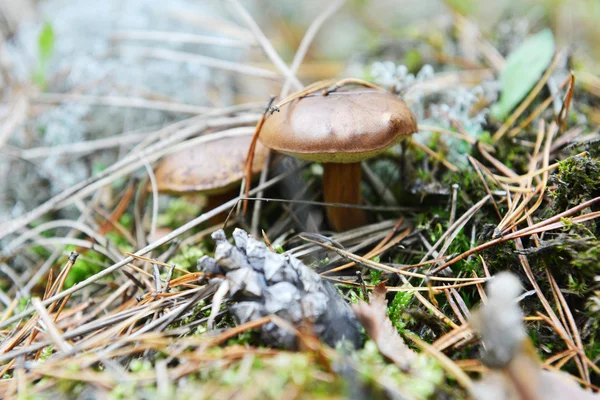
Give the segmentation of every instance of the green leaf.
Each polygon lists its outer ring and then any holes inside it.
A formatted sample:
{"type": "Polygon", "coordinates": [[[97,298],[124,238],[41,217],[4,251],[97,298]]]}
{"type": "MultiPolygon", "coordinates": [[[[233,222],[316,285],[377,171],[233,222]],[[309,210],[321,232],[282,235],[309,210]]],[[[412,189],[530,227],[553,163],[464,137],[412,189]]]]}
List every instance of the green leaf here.
{"type": "Polygon", "coordinates": [[[46,21],[38,37],[38,63],[33,74],[33,81],[44,90],[46,86],[46,66],[53,52],[55,40],[54,32],[51,24],[46,21]]]}
{"type": "Polygon", "coordinates": [[[54,46],[55,39],[53,30],[52,25],[48,22],[46,22],[38,38],[38,48],[40,59],[40,64],[45,64],[49,59],[52,53],[54,46]]]}
{"type": "Polygon", "coordinates": [[[505,67],[500,76],[501,95],[499,101],[491,107],[491,115],[498,120],[504,119],[512,110],[529,92],[535,85],[549,65],[552,59],[555,49],[553,34],[550,29],[545,29],[524,41],[521,45],[508,56],[505,67]]]}

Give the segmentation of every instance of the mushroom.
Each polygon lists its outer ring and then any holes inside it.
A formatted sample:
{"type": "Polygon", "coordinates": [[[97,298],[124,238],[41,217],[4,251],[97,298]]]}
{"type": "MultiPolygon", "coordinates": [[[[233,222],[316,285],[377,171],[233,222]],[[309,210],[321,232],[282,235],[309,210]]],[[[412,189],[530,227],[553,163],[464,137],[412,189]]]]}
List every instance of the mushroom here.
{"type": "MultiPolygon", "coordinates": [[[[210,210],[237,196],[239,192],[239,185],[244,175],[243,169],[245,161],[245,157],[252,140],[252,134],[214,138],[216,139],[169,155],[162,160],[154,171],[158,190],[161,193],[176,194],[204,194],[207,198],[206,208],[210,210]]],[[[257,173],[261,171],[266,158],[266,148],[257,144],[255,157],[252,167],[252,172],[257,173]]],[[[214,224],[224,221],[225,214],[209,220],[214,224]]]]}
{"type": "MultiPolygon", "coordinates": [[[[300,159],[323,163],[323,185],[324,201],[330,203],[360,204],[361,161],[376,156],[409,135],[417,131],[416,118],[405,103],[391,94],[379,90],[364,88],[342,89],[326,94],[315,93],[296,99],[281,106],[280,111],[268,116],[262,126],[259,138],[264,145],[272,149],[300,159]]],[[[365,224],[367,219],[364,210],[329,206],[326,210],[330,226],[337,231],[352,229],[365,224]]]]}

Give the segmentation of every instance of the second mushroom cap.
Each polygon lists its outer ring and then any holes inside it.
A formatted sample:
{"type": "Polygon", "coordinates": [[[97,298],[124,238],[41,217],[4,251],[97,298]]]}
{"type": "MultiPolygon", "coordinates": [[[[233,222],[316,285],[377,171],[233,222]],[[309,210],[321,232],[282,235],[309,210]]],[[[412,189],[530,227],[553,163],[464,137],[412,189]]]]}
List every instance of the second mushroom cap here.
{"type": "MultiPolygon", "coordinates": [[[[186,149],[172,154],[164,158],[155,171],[156,180],[159,192],[174,193],[180,193],[200,192],[210,195],[226,192],[240,183],[244,175],[243,168],[246,154],[252,139],[252,134],[223,137],[217,137],[213,140],[186,149]]],[[[256,150],[256,156],[253,163],[253,173],[257,173],[262,169],[266,156],[266,149],[259,145],[256,150]]]]}

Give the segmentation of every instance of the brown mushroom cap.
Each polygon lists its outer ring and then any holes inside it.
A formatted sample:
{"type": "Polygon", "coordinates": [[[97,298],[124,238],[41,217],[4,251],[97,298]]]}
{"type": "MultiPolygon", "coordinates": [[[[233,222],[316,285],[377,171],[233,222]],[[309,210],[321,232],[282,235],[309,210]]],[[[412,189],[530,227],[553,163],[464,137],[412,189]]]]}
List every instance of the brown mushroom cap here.
{"type": "MultiPolygon", "coordinates": [[[[225,192],[240,182],[244,175],[243,167],[252,138],[252,134],[240,136],[222,137],[169,155],[162,160],[154,172],[159,192],[176,193],[202,192],[208,195],[213,195],[225,192]]],[[[266,148],[257,143],[255,156],[253,164],[253,173],[259,172],[264,164],[266,153],[266,148]]]]}
{"type": "Polygon", "coordinates": [[[282,106],[280,112],[276,112],[266,118],[259,137],[265,146],[301,159],[320,162],[353,163],[375,156],[408,135],[417,131],[416,118],[404,102],[389,93],[372,89],[360,88],[336,91],[324,96],[319,92],[293,101],[282,106]]]}

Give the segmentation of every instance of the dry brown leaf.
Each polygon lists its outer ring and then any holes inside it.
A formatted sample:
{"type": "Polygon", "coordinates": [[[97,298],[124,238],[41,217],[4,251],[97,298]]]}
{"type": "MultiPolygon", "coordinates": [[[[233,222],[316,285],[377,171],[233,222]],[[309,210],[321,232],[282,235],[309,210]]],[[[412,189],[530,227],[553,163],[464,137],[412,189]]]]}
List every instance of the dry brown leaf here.
{"type": "Polygon", "coordinates": [[[387,315],[387,302],[385,297],[386,291],[385,283],[379,283],[369,297],[370,303],[362,301],[352,305],[354,311],[370,337],[376,344],[381,354],[387,359],[395,364],[403,370],[407,370],[412,362],[416,357],[416,353],[406,345],[404,341],[392,324],[387,315]]]}

